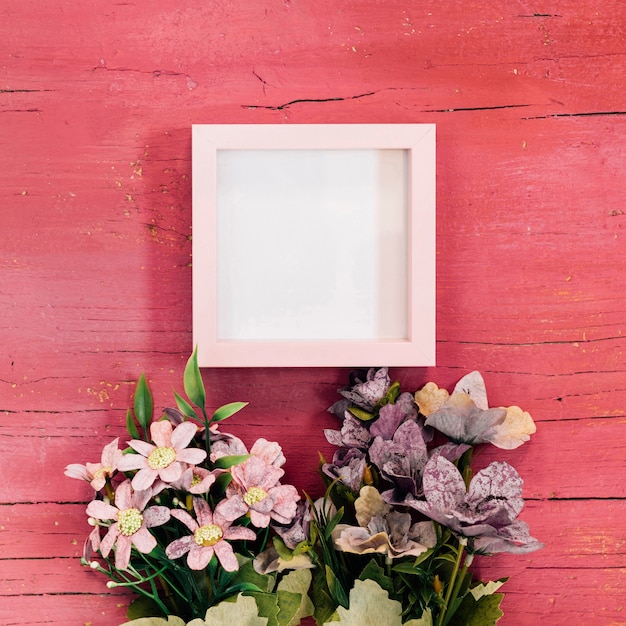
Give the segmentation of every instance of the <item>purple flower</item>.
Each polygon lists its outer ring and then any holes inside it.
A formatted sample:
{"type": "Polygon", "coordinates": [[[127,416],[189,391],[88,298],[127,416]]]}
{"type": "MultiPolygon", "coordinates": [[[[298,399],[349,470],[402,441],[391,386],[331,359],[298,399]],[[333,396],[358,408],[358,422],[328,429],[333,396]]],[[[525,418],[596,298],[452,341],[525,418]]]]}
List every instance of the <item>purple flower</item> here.
{"type": "Polygon", "coordinates": [[[436,544],[436,533],[432,522],[424,522],[412,523],[410,514],[396,511],[386,504],[377,490],[369,485],[361,489],[359,498],[354,502],[359,527],[342,524],[338,525],[333,533],[335,544],[339,550],[359,554],[381,553],[390,559],[406,556],[418,556],[436,544]]]}
{"type": "Polygon", "coordinates": [[[364,452],[356,448],[349,448],[343,447],[336,451],[333,457],[333,462],[322,465],[322,472],[333,480],[339,478],[341,482],[353,491],[358,492],[361,486],[366,466],[366,460],[364,452]]]}
{"type": "Polygon", "coordinates": [[[428,460],[428,454],[420,426],[415,421],[405,421],[395,432],[391,440],[375,437],[369,451],[369,457],[373,464],[377,466],[384,478],[391,482],[402,495],[409,493],[416,495],[421,494],[421,474],[428,460]]]}
{"type": "Polygon", "coordinates": [[[349,388],[338,391],[342,396],[357,406],[367,411],[372,411],[376,405],[386,394],[390,386],[391,382],[388,373],[388,368],[385,367],[380,369],[372,368],[368,370],[364,381],[358,379],[359,373],[355,373],[356,383],[349,388]]]}
{"type": "Polygon", "coordinates": [[[505,462],[494,462],[474,476],[467,490],[462,476],[456,467],[441,454],[434,454],[424,468],[423,483],[425,501],[407,497],[404,503],[452,530],[455,534],[468,538],[468,550],[472,552],[529,552],[540,548],[541,544],[528,534],[528,527],[516,519],[523,507],[522,490],[522,479],[514,468],[505,462]]]}
{"type": "Polygon", "coordinates": [[[366,449],[371,439],[370,430],[359,420],[346,411],[344,416],[344,420],[340,431],[325,429],[324,433],[328,442],[334,445],[352,448],[366,449]]]}
{"type": "Polygon", "coordinates": [[[506,409],[500,408],[482,409],[477,406],[468,394],[460,393],[453,393],[440,409],[430,414],[426,421],[426,426],[431,426],[446,435],[454,442],[474,444],[488,442],[496,433],[496,427],[505,420],[507,413],[506,409]]]}

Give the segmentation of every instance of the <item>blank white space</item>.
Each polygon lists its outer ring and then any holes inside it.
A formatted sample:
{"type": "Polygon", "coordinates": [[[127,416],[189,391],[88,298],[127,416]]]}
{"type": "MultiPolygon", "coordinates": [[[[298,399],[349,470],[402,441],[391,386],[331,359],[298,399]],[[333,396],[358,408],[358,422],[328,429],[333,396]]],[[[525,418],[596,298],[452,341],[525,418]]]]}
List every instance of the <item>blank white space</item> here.
{"type": "Polygon", "coordinates": [[[331,150],[217,150],[217,336],[219,341],[279,341],[408,339],[407,306],[408,272],[407,249],[407,150],[396,149],[331,150]]]}

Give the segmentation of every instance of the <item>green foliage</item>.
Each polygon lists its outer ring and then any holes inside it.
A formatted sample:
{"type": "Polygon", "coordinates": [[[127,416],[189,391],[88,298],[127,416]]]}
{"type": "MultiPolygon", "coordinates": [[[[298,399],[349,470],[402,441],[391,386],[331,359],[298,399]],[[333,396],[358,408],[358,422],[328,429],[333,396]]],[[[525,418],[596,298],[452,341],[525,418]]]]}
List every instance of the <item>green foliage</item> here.
{"type": "Polygon", "coordinates": [[[248,402],[233,402],[222,406],[216,410],[211,418],[211,423],[223,421],[223,420],[228,418],[235,414],[248,405],[248,402]]]}
{"type": "Polygon", "coordinates": [[[197,359],[197,346],[190,357],[184,370],[183,381],[185,392],[190,400],[204,412],[206,398],[206,394],[197,359]]]}
{"type": "Polygon", "coordinates": [[[152,395],[148,387],[144,374],[142,373],[136,386],[134,401],[134,411],[136,419],[146,435],[147,435],[149,425],[152,420],[153,412],[153,402],[152,395]]]}

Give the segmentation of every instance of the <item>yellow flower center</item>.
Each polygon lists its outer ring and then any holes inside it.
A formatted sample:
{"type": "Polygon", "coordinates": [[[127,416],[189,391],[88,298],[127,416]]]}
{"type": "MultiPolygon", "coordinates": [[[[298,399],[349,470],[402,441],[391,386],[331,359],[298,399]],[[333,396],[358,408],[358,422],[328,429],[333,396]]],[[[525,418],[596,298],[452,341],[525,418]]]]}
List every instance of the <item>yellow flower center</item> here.
{"type": "Polygon", "coordinates": [[[260,487],[256,486],[248,489],[246,493],[243,495],[243,499],[248,506],[251,506],[264,500],[269,494],[263,489],[260,487]]]}
{"type": "Polygon", "coordinates": [[[152,469],[156,470],[165,468],[175,461],[176,457],[176,452],[174,448],[170,447],[156,447],[150,454],[147,459],[148,466],[152,469]]]}
{"type": "Polygon", "coordinates": [[[197,474],[193,474],[192,476],[192,480],[190,486],[191,487],[197,486],[197,485],[201,483],[203,479],[202,476],[201,476],[197,474]]]}
{"type": "Polygon", "coordinates": [[[212,524],[208,524],[200,527],[194,532],[194,540],[197,545],[207,547],[212,546],[222,539],[223,534],[222,530],[219,526],[212,524]]]}
{"type": "Polygon", "coordinates": [[[99,478],[105,476],[105,477],[112,474],[112,468],[110,467],[105,467],[103,466],[94,472],[94,479],[99,478]]]}
{"type": "Polygon", "coordinates": [[[143,517],[138,509],[134,508],[131,508],[119,511],[117,518],[120,533],[125,536],[130,536],[137,532],[141,527],[143,523],[143,517]]]}

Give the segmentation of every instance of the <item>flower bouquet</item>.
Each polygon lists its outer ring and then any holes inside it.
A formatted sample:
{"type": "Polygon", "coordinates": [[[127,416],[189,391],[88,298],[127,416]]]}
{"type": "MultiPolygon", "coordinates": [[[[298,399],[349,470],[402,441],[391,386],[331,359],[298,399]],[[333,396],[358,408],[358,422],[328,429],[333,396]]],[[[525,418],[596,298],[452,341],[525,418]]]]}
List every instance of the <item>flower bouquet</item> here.
{"type": "Polygon", "coordinates": [[[153,399],[143,374],[139,379],[134,398],[134,412],[128,411],[126,423],[130,438],[127,449],[119,449],[119,437],[103,447],[100,463],[68,464],[65,475],[89,482],[96,495],[85,510],[93,528],[85,544],[82,563],[109,577],[108,588],[125,587],[139,594],[126,613],[136,626],[156,626],[161,624],[202,626],[228,623],[275,626],[299,625],[301,618],[311,614],[313,608],[308,597],[312,564],[306,555],[287,550],[279,535],[291,526],[298,512],[299,494],[294,486],[281,483],[285,458],[279,444],[259,438],[249,451],[239,438],[219,430],[220,423],[242,409],[246,403],[236,402],[220,407],[210,417],[205,410],[205,392],[194,351],[184,371],[184,387],[188,400],[175,392],[176,408],[167,408],[160,419],[153,421],[153,399]],[[278,549],[290,560],[279,558],[278,549]]]}
{"type": "Polygon", "coordinates": [[[322,459],[321,469],[327,486],[326,497],[312,506],[311,541],[315,543],[316,568],[311,590],[317,624],[409,626],[488,626],[496,623],[503,613],[499,607],[503,594],[496,592],[506,579],[485,583],[475,581],[469,568],[475,556],[502,552],[528,553],[543,546],[529,534],[529,526],[518,518],[523,506],[521,477],[508,462],[496,461],[474,474],[470,463],[478,445],[489,443],[503,449],[517,448],[536,430],[531,416],[517,407],[489,408],[483,377],[475,371],[460,380],[452,394],[430,382],[416,393],[401,392],[399,383],[392,384],[386,368],[353,373],[350,386],[340,391],[342,398],[329,409],[341,420],[341,429],[324,431],[329,442],[339,447],[330,463],[322,459]]]}

